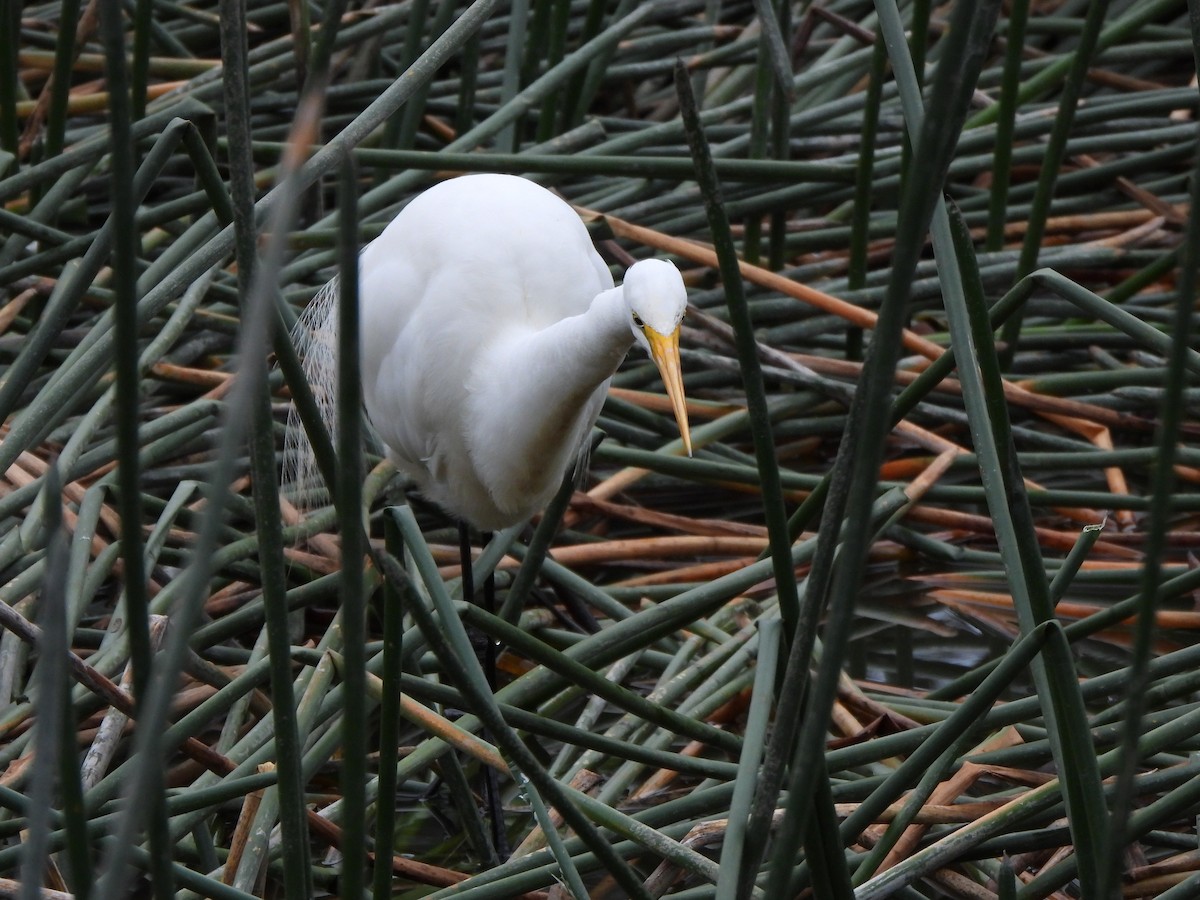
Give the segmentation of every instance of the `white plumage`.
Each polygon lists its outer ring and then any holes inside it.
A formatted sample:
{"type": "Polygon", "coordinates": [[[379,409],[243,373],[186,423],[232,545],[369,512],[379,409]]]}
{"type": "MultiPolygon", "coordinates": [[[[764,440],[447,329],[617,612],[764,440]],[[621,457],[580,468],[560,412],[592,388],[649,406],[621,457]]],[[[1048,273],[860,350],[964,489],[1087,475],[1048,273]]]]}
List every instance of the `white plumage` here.
{"type": "MultiPolygon", "coordinates": [[[[646,260],[630,266],[623,285],[617,288],[574,210],[549,191],[514,175],[472,175],[441,182],[414,199],[360,255],[360,304],[363,394],[368,417],[393,462],[434,502],[481,529],[497,530],[525,519],[546,505],[586,439],[602,405],[610,378],[635,340],[648,350],[662,373],[688,452],[690,445],[678,355],[679,324],[686,306],[686,292],[677,268],[662,260],[646,260]]],[[[330,423],[333,419],[336,290],[330,286],[316,297],[295,330],[306,370],[330,423]]],[[[305,485],[312,458],[297,421],[289,421],[289,456],[293,470],[286,477],[305,485]]]]}

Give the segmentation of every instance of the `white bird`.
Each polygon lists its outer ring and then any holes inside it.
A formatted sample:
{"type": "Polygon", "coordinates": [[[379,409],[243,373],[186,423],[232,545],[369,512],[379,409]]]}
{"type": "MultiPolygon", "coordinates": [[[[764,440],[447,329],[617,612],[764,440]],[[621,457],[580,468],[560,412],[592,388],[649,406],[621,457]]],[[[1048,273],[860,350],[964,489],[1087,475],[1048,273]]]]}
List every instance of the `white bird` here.
{"type": "MultiPolygon", "coordinates": [[[[651,355],[663,378],[686,451],[691,452],[679,357],[679,332],[687,295],[677,267],[654,258],[634,263],[618,288],[575,211],[550,191],[517,176],[488,174],[457,177],[434,186],[413,200],[360,255],[361,372],[366,413],[392,461],[428,499],[481,530],[498,530],[524,520],[545,506],[580,453],[599,414],[612,376],[635,341],[651,355]]],[[[337,290],[331,284],[314,299],[296,327],[295,335],[327,422],[333,422],[337,290]]],[[[291,472],[284,477],[304,487],[313,466],[295,412],[288,428],[291,472]]]]}

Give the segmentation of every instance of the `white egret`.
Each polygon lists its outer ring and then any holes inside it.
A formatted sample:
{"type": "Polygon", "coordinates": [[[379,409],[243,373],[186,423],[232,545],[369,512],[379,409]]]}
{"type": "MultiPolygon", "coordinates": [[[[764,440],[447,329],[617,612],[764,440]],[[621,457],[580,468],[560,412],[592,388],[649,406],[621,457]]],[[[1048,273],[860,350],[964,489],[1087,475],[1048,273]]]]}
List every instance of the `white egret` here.
{"type": "MultiPolygon", "coordinates": [[[[677,267],[663,260],[641,260],[628,269],[622,287],[617,287],[575,211],[551,192],[517,176],[489,174],[457,177],[430,188],[407,205],[360,256],[361,367],[366,415],[396,466],[412,478],[421,494],[480,530],[497,530],[522,521],[544,507],[581,451],[599,412],[612,376],[635,341],[649,353],[662,375],[687,453],[691,452],[679,357],[679,330],[687,295],[677,267]]],[[[333,420],[336,292],[331,286],[316,296],[295,330],[308,374],[329,421],[333,420]]],[[[292,479],[305,486],[311,470],[298,421],[288,423],[292,479]]]]}

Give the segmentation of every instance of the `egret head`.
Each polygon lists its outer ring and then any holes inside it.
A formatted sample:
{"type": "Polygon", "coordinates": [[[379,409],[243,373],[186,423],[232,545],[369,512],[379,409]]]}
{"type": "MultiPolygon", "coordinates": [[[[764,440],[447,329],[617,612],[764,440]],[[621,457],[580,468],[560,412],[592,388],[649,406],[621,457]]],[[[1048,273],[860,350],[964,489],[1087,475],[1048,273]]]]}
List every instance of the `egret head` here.
{"type": "Polygon", "coordinates": [[[634,338],[647,352],[658,367],[670,399],[686,452],[690,456],[692,452],[683,386],[679,350],[680,324],[686,310],[687,298],[682,278],[676,266],[664,260],[648,259],[637,262],[627,270],[623,285],[624,296],[630,311],[630,325],[634,338]]]}

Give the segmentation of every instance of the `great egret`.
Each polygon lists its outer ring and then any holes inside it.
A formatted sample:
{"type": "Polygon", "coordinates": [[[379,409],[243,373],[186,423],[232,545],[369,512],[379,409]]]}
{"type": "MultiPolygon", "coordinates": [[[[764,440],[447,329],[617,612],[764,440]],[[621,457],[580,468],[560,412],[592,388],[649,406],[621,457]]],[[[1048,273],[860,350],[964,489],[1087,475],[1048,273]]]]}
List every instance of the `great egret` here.
{"type": "MultiPolygon", "coordinates": [[[[550,191],[517,176],[489,174],[457,177],[430,188],[407,205],[360,256],[361,368],[367,416],[396,466],[412,478],[421,494],[480,530],[497,530],[524,520],[545,506],[579,453],[600,411],[611,377],[635,341],[649,353],[661,373],[686,450],[691,453],[679,358],[679,329],[687,295],[678,268],[664,260],[642,260],[629,267],[622,286],[617,288],[574,210],[550,191]]],[[[329,422],[333,421],[336,291],[331,284],[310,303],[295,332],[307,373],[329,422]]],[[[311,457],[295,414],[289,425],[290,479],[304,487],[312,472],[311,457]]]]}

